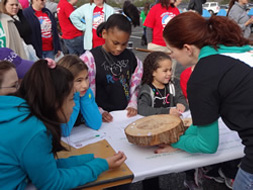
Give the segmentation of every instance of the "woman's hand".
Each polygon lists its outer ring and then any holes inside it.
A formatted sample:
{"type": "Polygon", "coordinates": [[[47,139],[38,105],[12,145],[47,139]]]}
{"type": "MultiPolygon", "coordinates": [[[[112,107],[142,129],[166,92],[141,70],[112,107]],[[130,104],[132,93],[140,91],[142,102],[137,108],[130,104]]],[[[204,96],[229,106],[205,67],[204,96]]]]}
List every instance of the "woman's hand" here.
{"type": "Polygon", "coordinates": [[[154,151],[154,153],[159,154],[160,153],[164,153],[173,152],[179,149],[176,149],[169,145],[163,144],[162,144],[158,146],[160,147],[154,151]]]}
{"type": "Polygon", "coordinates": [[[113,119],[112,115],[108,112],[106,111],[102,113],[102,121],[105,122],[111,122],[113,119]]]}
{"type": "Polygon", "coordinates": [[[120,151],[119,152],[114,155],[114,156],[106,158],[107,161],[109,166],[109,169],[112,169],[120,166],[126,159],[126,157],[124,153],[120,151]]]}
{"type": "Polygon", "coordinates": [[[127,107],[129,108],[126,108],[127,112],[127,116],[129,117],[133,117],[133,116],[137,115],[137,109],[131,107],[127,107]]]}

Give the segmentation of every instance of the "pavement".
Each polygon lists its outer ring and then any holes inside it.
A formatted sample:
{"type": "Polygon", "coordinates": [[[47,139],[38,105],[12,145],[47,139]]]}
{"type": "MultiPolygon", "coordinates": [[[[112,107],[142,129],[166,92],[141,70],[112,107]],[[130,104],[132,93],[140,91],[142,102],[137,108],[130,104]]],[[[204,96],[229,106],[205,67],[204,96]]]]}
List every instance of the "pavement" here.
{"type": "MultiPolygon", "coordinates": [[[[183,184],[185,178],[185,174],[186,173],[183,172],[179,173],[175,173],[159,176],[160,190],[186,190],[189,188],[185,188],[183,184]]],[[[229,190],[224,183],[218,183],[213,180],[203,178],[203,190],[229,190]]],[[[129,41],[133,42],[133,48],[137,47],[146,49],[146,46],[141,46],[141,38],[143,31],[142,27],[135,27],[137,28],[133,28],[132,34],[129,41]]],[[[133,49],[133,51],[138,58],[143,61],[148,54],[149,53],[137,51],[133,49]]],[[[140,181],[141,182],[132,183],[130,186],[130,190],[142,190],[142,182],[140,181]]],[[[175,73],[175,77],[179,79],[181,73],[185,68],[179,64],[178,63],[176,69],[175,73]]]]}

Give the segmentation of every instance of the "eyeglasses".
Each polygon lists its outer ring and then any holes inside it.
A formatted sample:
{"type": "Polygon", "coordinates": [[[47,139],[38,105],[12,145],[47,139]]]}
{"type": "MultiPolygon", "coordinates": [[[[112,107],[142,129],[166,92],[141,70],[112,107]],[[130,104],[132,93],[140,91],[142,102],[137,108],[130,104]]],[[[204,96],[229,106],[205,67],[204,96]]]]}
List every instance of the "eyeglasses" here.
{"type": "Polygon", "coordinates": [[[18,90],[20,86],[18,82],[16,82],[13,86],[9,87],[0,87],[0,89],[5,89],[12,88],[16,88],[18,90]]]}

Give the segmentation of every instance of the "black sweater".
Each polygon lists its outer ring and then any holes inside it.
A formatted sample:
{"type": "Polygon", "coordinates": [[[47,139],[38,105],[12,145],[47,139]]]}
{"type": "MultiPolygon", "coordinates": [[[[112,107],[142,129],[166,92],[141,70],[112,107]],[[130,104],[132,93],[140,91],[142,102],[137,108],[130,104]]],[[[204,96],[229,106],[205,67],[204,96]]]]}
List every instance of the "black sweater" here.
{"type": "Polygon", "coordinates": [[[24,16],[22,10],[19,10],[17,15],[19,19],[19,20],[14,17],[12,17],[14,20],[14,24],[15,24],[18,31],[20,35],[26,44],[32,44],[31,35],[32,31],[30,25],[24,16]]]}

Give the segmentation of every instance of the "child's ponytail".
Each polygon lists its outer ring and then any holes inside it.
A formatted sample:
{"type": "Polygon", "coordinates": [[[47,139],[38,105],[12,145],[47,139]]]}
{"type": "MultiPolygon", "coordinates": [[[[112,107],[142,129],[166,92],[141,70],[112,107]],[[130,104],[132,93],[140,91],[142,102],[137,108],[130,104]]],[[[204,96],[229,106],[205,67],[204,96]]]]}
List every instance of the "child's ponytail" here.
{"type": "Polygon", "coordinates": [[[102,38],[102,34],[103,28],[104,30],[106,26],[106,22],[103,22],[100,24],[99,25],[97,28],[96,32],[97,36],[102,38]]]}
{"type": "Polygon", "coordinates": [[[113,28],[116,27],[121,30],[130,34],[131,34],[131,23],[135,27],[140,25],[140,18],[138,9],[129,1],[125,1],[123,7],[123,13],[121,14],[114,14],[109,17],[107,21],[102,23],[97,27],[97,31],[96,32],[99,37],[102,37],[102,33],[103,29],[108,30],[109,28],[113,28]]]}
{"type": "Polygon", "coordinates": [[[227,18],[228,17],[216,16],[212,16],[210,19],[206,20],[207,30],[207,32],[210,36],[207,38],[205,40],[206,45],[210,45],[216,48],[217,48],[217,45],[222,44],[226,46],[241,46],[246,45],[250,43],[249,40],[243,37],[243,33],[240,27],[234,21],[227,18]]]}
{"type": "Polygon", "coordinates": [[[31,68],[26,74],[17,93],[17,96],[25,99],[29,107],[31,113],[29,117],[35,116],[43,122],[47,129],[51,134],[53,138],[53,145],[52,152],[55,153],[60,150],[64,150],[60,142],[61,134],[60,123],[62,122],[56,113],[61,109],[64,102],[67,97],[71,92],[73,85],[73,76],[71,72],[61,66],[56,66],[54,62],[49,62],[46,60],[40,60],[35,62],[31,68]]]}
{"type": "Polygon", "coordinates": [[[133,25],[135,27],[140,25],[140,17],[139,12],[136,6],[135,6],[129,1],[125,1],[123,7],[123,12],[129,19],[129,20],[133,25]]]}

